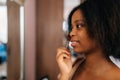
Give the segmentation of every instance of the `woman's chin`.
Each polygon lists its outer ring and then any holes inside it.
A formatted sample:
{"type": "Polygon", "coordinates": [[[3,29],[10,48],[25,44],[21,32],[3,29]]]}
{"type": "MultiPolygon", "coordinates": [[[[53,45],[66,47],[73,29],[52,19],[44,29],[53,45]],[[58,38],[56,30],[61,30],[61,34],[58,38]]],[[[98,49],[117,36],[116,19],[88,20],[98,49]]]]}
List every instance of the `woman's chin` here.
{"type": "Polygon", "coordinates": [[[85,53],[81,50],[73,49],[75,53],[80,54],[82,54],[85,53]]]}

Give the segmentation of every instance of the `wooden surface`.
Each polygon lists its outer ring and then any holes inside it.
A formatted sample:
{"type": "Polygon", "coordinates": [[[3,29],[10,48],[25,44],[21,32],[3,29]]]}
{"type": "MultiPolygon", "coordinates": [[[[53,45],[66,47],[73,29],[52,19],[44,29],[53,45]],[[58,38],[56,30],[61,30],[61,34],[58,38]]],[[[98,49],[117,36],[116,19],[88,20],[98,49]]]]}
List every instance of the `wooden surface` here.
{"type": "Polygon", "coordinates": [[[36,4],[37,8],[37,15],[36,13],[37,21],[37,31],[36,29],[37,35],[36,37],[37,41],[37,46],[36,63],[36,73],[37,71],[36,77],[37,79],[35,80],[39,80],[42,78],[40,77],[48,76],[49,78],[49,80],[57,80],[57,76],[59,71],[58,70],[57,63],[56,65],[56,60],[55,55],[56,57],[56,52],[57,48],[61,46],[62,44],[63,35],[62,28],[63,12],[63,0],[37,0],[37,6],[36,4]]]}
{"type": "Polygon", "coordinates": [[[20,6],[13,2],[11,2],[8,0],[7,6],[8,10],[8,45],[7,43],[8,47],[7,45],[8,51],[8,56],[7,54],[8,59],[7,72],[7,80],[19,80],[20,78],[20,20],[19,16],[20,16],[19,8],[20,6]]]}

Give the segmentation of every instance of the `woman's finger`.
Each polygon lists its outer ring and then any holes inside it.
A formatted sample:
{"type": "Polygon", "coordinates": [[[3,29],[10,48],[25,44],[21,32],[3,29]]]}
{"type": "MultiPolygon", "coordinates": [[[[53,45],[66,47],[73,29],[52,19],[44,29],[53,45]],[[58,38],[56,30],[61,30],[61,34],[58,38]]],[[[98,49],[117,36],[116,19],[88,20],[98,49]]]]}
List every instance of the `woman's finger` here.
{"type": "Polygon", "coordinates": [[[59,56],[62,52],[63,53],[70,55],[70,54],[69,50],[68,50],[64,48],[61,48],[57,49],[57,55],[55,56],[59,56]]]}

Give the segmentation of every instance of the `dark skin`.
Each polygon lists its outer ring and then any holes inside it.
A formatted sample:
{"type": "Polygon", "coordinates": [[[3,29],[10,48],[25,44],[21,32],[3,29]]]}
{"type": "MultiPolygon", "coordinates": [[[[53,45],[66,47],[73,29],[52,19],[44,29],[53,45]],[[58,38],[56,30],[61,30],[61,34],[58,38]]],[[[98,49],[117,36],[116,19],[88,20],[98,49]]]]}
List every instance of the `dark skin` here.
{"type": "Polygon", "coordinates": [[[120,75],[119,77],[120,73],[120,69],[117,69],[119,68],[115,66],[112,62],[108,61],[104,58],[103,57],[103,56],[99,54],[96,54],[92,55],[87,55],[85,62],[82,64],[81,65],[78,70],[80,70],[75,74],[74,79],[75,80],[80,80],[78,79],[85,80],[97,80],[95,79],[100,80],[120,80],[120,75]]]}
{"type": "MultiPolygon", "coordinates": [[[[90,38],[87,32],[86,27],[87,26],[85,22],[84,18],[81,11],[80,10],[76,10],[73,15],[72,18],[72,30],[70,34],[71,40],[69,40],[73,43],[70,45],[74,48],[72,49],[79,54],[84,54],[86,58],[85,59],[84,63],[80,65],[76,72],[74,78],[73,76],[73,80],[120,80],[120,69],[116,66],[109,60],[105,59],[107,58],[105,57],[101,47],[100,47],[94,39],[90,38]]],[[[59,48],[57,51],[57,55],[56,57],[58,65],[60,69],[60,73],[59,80],[69,80],[69,76],[72,69],[72,63],[71,58],[70,51],[65,48],[59,48]]]]}

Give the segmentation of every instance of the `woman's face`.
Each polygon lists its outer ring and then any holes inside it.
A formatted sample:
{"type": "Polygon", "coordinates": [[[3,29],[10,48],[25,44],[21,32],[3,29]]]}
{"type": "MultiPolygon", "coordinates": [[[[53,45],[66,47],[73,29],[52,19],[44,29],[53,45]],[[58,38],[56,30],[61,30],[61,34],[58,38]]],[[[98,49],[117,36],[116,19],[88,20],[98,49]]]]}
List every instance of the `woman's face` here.
{"type": "Polygon", "coordinates": [[[86,27],[87,25],[85,21],[81,11],[80,10],[76,10],[73,15],[72,18],[71,25],[72,23],[72,29],[70,33],[70,37],[71,45],[72,46],[74,51],[78,53],[88,53],[95,50],[97,48],[95,40],[90,38],[88,35],[86,27]]]}

